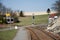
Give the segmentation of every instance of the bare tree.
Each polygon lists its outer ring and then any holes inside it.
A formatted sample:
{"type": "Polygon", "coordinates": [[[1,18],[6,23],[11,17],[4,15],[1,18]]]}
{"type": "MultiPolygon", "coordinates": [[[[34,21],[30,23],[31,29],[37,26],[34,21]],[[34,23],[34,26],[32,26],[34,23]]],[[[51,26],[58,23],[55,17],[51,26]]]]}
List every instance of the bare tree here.
{"type": "Polygon", "coordinates": [[[0,13],[1,15],[2,7],[2,3],[0,3],[0,13]]]}
{"type": "Polygon", "coordinates": [[[57,0],[53,5],[52,10],[53,8],[56,12],[57,10],[57,14],[60,15],[60,0],[57,0]]]}
{"type": "Polygon", "coordinates": [[[1,2],[0,4],[0,13],[3,14],[6,12],[6,8],[1,2]]]}

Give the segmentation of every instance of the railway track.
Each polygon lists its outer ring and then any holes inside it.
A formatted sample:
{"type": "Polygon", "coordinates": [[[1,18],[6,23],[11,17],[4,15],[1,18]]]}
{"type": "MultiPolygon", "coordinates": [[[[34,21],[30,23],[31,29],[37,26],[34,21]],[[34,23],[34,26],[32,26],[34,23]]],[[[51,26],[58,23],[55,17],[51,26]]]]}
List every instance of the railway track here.
{"type": "Polygon", "coordinates": [[[31,40],[60,40],[60,37],[52,34],[52,33],[47,32],[42,30],[41,28],[39,29],[28,27],[27,28],[29,31],[31,36],[31,40]]]}
{"type": "Polygon", "coordinates": [[[36,34],[36,33],[29,28],[27,28],[29,31],[31,36],[31,40],[40,40],[40,39],[36,34]]]}
{"type": "Polygon", "coordinates": [[[60,36],[58,34],[54,34],[50,32],[48,32],[46,31],[41,28],[37,30],[40,30],[49,36],[55,40],[60,40],[60,36]]]}

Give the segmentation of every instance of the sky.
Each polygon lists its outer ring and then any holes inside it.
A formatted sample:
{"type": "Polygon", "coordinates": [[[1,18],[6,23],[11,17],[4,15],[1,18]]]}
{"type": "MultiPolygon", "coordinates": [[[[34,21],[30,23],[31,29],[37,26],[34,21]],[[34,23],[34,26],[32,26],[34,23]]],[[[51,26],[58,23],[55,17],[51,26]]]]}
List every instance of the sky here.
{"type": "Polygon", "coordinates": [[[28,12],[33,12],[42,11],[46,11],[49,7],[51,10],[51,8],[55,2],[57,0],[1,0],[1,1],[3,4],[4,5],[8,8],[11,8],[13,10],[20,10],[28,12]]]}

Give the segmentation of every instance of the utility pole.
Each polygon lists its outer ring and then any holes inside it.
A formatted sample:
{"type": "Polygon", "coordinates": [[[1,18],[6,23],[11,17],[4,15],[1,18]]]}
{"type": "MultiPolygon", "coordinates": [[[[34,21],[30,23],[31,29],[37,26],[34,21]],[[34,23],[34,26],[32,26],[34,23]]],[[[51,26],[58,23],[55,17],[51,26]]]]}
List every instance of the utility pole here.
{"type": "Polygon", "coordinates": [[[34,24],[34,21],[35,17],[33,12],[32,17],[32,24],[34,24]]]}

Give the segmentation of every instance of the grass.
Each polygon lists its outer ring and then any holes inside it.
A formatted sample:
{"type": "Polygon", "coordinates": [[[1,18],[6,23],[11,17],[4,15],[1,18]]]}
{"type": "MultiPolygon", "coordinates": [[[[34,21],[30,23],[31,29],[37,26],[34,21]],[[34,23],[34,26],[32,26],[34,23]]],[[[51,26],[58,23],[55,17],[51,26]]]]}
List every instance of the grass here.
{"type": "MultiPolygon", "coordinates": [[[[34,24],[41,24],[49,22],[48,21],[48,15],[37,15],[36,17],[35,15],[34,24]]],[[[16,23],[16,25],[23,25],[21,26],[31,25],[32,23],[32,16],[27,16],[29,17],[19,17],[19,19],[21,22],[20,23],[16,23]]]]}
{"type": "Polygon", "coordinates": [[[0,31],[0,40],[12,40],[16,34],[17,30],[10,30],[6,31],[0,31]]]}

